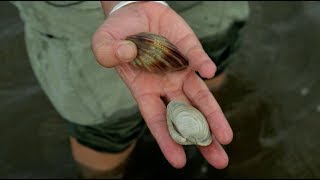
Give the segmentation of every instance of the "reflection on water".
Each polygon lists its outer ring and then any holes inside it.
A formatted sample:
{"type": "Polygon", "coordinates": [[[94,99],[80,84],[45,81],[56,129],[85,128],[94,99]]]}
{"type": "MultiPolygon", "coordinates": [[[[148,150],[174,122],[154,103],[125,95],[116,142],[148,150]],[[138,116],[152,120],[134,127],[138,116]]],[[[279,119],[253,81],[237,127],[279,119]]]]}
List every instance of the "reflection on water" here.
{"type": "MultiPolygon", "coordinates": [[[[147,133],[141,140],[131,160],[127,176],[132,177],[200,177],[311,177],[320,177],[320,142],[318,138],[320,134],[318,130],[320,113],[320,71],[319,51],[320,43],[320,3],[316,2],[251,2],[251,19],[242,32],[242,45],[239,51],[232,56],[233,60],[231,66],[227,69],[228,79],[221,90],[213,92],[223,109],[234,130],[234,141],[225,148],[230,156],[230,166],[224,170],[218,171],[207,165],[196,149],[192,147],[186,147],[187,154],[189,159],[187,166],[182,170],[173,169],[165,160],[153,138],[147,133]]],[[[40,88],[35,78],[28,62],[23,40],[23,26],[14,7],[6,2],[0,2],[0,57],[1,61],[0,72],[0,124],[1,128],[0,145],[0,177],[7,178],[38,177],[76,177],[75,169],[70,155],[64,122],[52,107],[40,88]]]]}

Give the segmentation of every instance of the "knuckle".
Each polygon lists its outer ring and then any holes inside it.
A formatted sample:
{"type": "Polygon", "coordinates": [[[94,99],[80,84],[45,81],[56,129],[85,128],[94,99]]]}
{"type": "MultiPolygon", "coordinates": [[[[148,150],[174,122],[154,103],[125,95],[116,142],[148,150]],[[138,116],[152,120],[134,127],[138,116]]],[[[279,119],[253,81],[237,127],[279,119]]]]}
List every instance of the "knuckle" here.
{"type": "Polygon", "coordinates": [[[215,109],[213,109],[207,113],[206,117],[209,119],[216,119],[216,118],[221,112],[222,111],[215,109]]]}
{"type": "Polygon", "coordinates": [[[211,92],[206,89],[200,89],[195,95],[193,98],[193,99],[197,99],[200,103],[201,101],[201,105],[203,103],[206,103],[208,100],[211,94],[211,92]]]}

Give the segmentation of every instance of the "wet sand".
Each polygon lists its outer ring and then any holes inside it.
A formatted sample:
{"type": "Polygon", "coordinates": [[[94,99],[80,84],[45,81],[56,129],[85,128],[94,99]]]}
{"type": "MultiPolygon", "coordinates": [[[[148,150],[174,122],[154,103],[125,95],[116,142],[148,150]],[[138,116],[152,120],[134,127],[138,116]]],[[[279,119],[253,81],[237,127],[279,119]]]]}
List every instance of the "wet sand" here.
{"type": "MultiPolygon", "coordinates": [[[[320,51],[320,2],[250,2],[251,14],[250,19],[241,33],[242,43],[239,51],[232,56],[233,60],[227,71],[228,79],[220,91],[213,91],[224,111],[234,131],[234,141],[225,147],[230,157],[230,164],[225,170],[218,170],[210,167],[194,147],[186,147],[188,158],[187,166],[180,170],[172,168],[164,158],[153,138],[148,132],[141,138],[128,166],[126,177],[131,178],[167,177],[182,178],[215,178],[219,177],[232,178],[320,178],[320,143],[319,139],[320,113],[320,51]]],[[[30,66],[24,43],[23,24],[19,17],[17,9],[7,2],[0,2],[0,115],[0,178],[78,178],[77,171],[73,163],[68,144],[67,133],[64,121],[55,110],[39,86],[30,66]]]]}

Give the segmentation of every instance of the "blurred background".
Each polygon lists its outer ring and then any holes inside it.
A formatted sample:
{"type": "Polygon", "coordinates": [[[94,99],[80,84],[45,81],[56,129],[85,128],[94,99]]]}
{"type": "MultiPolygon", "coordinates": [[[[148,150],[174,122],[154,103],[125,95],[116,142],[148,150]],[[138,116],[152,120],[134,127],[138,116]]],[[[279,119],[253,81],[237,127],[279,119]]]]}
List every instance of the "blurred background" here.
{"type": "MultiPolygon", "coordinates": [[[[250,2],[250,17],[248,22],[241,32],[242,43],[239,51],[232,55],[233,60],[227,70],[227,80],[220,90],[212,90],[226,115],[234,131],[234,141],[225,147],[230,158],[229,166],[223,170],[217,170],[210,166],[206,162],[194,147],[185,147],[188,158],[186,167],[179,170],[173,168],[167,163],[152,136],[148,132],[139,140],[138,145],[131,158],[125,177],[132,178],[165,177],[185,178],[320,178],[320,56],[320,3],[313,1],[303,1],[299,2],[250,2]]],[[[78,174],[73,162],[68,143],[67,131],[64,121],[54,109],[40,87],[31,69],[25,47],[23,25],[16,8],[7,1],[0,1],[0,163],[0,178],[77,178],[78,174]]]]}

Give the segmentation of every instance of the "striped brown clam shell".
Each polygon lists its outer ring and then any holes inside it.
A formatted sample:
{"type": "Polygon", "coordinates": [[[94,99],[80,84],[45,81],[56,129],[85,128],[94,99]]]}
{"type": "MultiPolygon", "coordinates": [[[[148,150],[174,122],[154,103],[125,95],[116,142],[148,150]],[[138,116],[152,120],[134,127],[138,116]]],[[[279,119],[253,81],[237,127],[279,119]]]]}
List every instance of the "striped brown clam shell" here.
{"type": "Polygon", "coordinates": [[[151,33],[146,32],[142,32],[137,34],[129,36],[125,39],[134,42],[138,48],[138,52],[137,56],[131,63],[135,66],[141,69],[149,72],[153,72],[157,73],[164,72],[174,71],[186,68],[188,66],[188,62],[186,58],[180,53],[176,46],[172,44],[169,40],[162,36],[151,33]]]}

